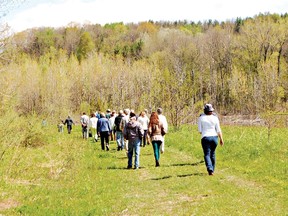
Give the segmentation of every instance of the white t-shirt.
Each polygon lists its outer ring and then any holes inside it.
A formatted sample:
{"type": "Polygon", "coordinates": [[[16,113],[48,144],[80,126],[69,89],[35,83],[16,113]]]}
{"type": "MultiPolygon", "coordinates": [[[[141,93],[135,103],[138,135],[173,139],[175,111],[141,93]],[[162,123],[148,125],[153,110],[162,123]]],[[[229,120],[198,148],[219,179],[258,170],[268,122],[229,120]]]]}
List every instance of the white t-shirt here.
{"type": "Polygon", "coordinates": [[[95,128],[97,128],[97,124],[98,118],[96,117],[92,117],[91,119],[90,117],[89,123],[89,127],[97,129],[95,128]]]}
{"type": "Polygon", "coordinates": [[[219,135],[217,134],[221,132],[221,130],[219,120],[217,116],[213,115],[202,115],[199,117],[198,124],[198,129],[201,134],[202,138],[204,137],[217,136],[219,135]]]}
{"type": "Polygon", "coordinates": [[[114,127],[115,120],[116,116],[115,115],[111,117],[110,116],[109,121],[111,129],[115,128],[114,127]]]}
{"type": "Polygon", "coordinates": [[[81,124],[85,124],[88,125],[89,123],[89,117],[86,115],[82,115],[80,119],[81,124]]]}
{"type": "Polygon", "coordinates": [[[143,130],[148,130],[149,120],[150,119],[146,116],[142,117],[143,116],[139,116],[137,120],[142,126],[143,130]]]}
{"type": "Polygon", "coordinates": [[[164,130],[167,132],[168,130],[168,125],[166,117],[164,115],[160,114],[159,116],[158,114],[159,120],[163,125],[164,130]]]}

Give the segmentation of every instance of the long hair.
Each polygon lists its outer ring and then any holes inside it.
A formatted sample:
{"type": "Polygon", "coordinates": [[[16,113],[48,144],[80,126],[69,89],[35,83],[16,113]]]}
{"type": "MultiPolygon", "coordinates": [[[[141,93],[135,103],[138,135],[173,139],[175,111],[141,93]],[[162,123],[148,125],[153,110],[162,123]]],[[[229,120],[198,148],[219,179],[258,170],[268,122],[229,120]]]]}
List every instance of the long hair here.
{"type": "Polygon", "coordinates": [[[158,115],[155,111],[151,113],[150,120],[149,124],[157,124],[158,126],[159,122],[159,118],[158,115]]]}

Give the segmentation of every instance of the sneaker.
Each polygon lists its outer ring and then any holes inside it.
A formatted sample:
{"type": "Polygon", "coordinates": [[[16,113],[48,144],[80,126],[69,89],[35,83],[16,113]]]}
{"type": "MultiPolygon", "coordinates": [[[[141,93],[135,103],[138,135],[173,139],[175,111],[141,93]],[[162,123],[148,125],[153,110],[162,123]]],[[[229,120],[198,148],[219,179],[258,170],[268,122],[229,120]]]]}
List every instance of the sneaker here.
{"type": "Polygon", "coordinates": [[[211,177],[212,176],[214,175],[213,171],[208,171],[208,173],[211,177]]]}
{"type": "Polygon", "coordinates": [[[132,169],[132,166],[129,166],[128,164],[127,169],[132,169]]]}

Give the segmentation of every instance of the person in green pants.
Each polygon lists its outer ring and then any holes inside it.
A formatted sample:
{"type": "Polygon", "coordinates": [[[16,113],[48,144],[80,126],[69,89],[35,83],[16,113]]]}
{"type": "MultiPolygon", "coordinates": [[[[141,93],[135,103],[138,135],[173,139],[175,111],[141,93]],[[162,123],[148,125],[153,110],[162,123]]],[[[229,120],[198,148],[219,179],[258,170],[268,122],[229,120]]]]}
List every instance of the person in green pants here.
{"type": "Polygon", "coordinates": [[[163,124],[159,119],[157,112],[152,112],[150,118],[150,120],[148,128],[148,133],[151,139],[154,152],[156,167],[159,167],[160,165],[160,147],[164,139],[163,137],[166,133],[166,131],[163,125],[163,124]]]}

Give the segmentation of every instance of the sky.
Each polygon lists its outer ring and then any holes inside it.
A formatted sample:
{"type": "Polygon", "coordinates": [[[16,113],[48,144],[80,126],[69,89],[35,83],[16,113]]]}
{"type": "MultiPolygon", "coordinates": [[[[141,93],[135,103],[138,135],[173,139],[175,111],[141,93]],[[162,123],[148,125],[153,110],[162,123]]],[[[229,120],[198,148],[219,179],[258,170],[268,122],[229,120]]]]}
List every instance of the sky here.
{"type": "Polygon", "coordinates": [[[150,20],[155,21],[173,21],[184,20],[197,22],[200,21],[216,20],[220,21],[234,20],[238,17],[244,18],[253,17],[261,13],[274,13],[283,14],[288,12],[288,0],[18,0],[22,4],[6,6],[4,2],[10,0],[0,0],[0,8],[9,7],[5,13],[0,9],[0,23],[7,23],[15,33],[21,31],[31,28],[44,27],[64,27],[73,22],[80,24],[90,23],[91,24],[99,24],[104,25],[108,23],[122,22],[125,23],[137,23],[150,20]]]}

